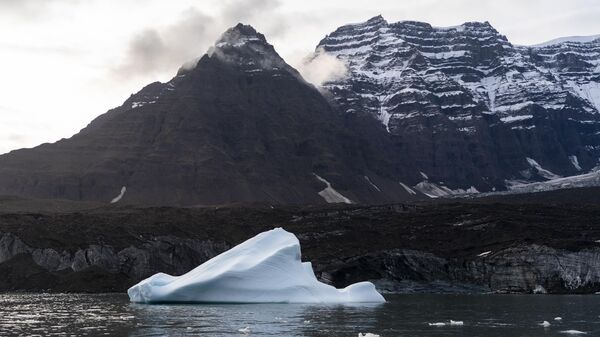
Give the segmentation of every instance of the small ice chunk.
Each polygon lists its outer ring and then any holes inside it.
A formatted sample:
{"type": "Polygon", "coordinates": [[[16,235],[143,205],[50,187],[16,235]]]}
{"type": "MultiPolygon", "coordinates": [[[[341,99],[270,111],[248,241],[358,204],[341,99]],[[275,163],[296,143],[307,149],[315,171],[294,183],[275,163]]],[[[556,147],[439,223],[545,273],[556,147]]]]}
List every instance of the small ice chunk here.
{"type": "Polygon", "coordinates": [[[546,289],[543,286],[539,285],[535,285],[537,286],[533,289],[533,293],[536,294],[547,294],[547,293],[546,289]]]}
{"type": "Polygon", "coordinates": [[[552,325],[547,321],[543,321],[543,322],[539,324],[543,327],[548,327],[552,325]]]}
{"type": "Polygon", "coordinates": [[[477,255],[479,257],[484,257],[492,253],[492,251],[486,251],[484,252],[483,252],[477,255]]]}
{"type": "Polygon", "coordinates": [[[446,326],[446,323],[442,322],[436,322],[432,323],[428,323],[429,326],[433,326],[438,327],[446,326]]]}
{"type": "Polygon", "coordinates": [[[379,337],[381,336],[376,334],[370,333],[366,333],[364,334],[360,333],[359,332],[358,337],[379,337]]]}
{"type": "Polygon", "coordinates": [[[574,329],[570,330],[560,331],[561,333],[566,334],[578,335],[583,334],[587,334],[587,333],[582,331],[576,330],[572,330],[574,329]]]}
{"type": "Polygon", "coordinates": [[[311,321],[309,320],[304,320],[304,322],[302,323],[306,324],[310,324],[311,321]]]}
{"type": "Polygon", "coordinates": [[[464,322],[462,321],[458,321],[450,320],[450,325],[455,326],[460,326],[464,325],[464,322]]]}
{"type": "Polygon", "coordinates": [[[561,321],[562,319],[562,317],[555,317],[554,320],[557,321],[561,321]]]}
{"type": "Polygon", "coordinates": [[[238,331],[244,334],[250,334],[251,332],[250,327],[246,326],[245,328],[238,329],[238,331]]]}

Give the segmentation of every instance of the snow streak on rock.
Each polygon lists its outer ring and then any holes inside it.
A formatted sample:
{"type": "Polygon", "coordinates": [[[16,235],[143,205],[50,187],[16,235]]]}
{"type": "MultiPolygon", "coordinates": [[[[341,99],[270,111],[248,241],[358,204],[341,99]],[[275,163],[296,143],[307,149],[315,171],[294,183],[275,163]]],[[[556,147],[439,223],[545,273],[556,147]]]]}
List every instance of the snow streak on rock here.
{"type": "Polygon", "coordinates": [[[352,204],[352,201],[344,196],[333,188],[329,182],[316,174],[314,174],[317,179],[322,182],[326,184],[326,188],[319,192],[319,194],[326,202],[331,203],[341,203],[352,204]]]}

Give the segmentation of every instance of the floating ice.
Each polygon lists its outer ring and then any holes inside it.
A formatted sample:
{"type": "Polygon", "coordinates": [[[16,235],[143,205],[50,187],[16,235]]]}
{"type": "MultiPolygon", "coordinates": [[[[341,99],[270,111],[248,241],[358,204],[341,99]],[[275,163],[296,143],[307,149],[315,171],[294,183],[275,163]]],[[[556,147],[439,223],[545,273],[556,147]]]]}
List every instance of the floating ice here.
{"type": "Polygon", "coordinates": [[[446,323],[442,322],[436,322],[432,323],[428,323],[429,326],[434,326],[439,327],[446,326],[446,323]]]}
{"type": "Polygon", "coordinates": [[[238,329],[238,332],[245,334],[250,334],[251,331],[249,327],[247,326],[244,328],[238,329]]]}
{"type": "Polygon", "coordinates": [[[560,317],[555,317],[554,320],[556,321],[560,321],[563,319],[560,317]]]}
{"type": "Polygon", "coordinates": [[[214,302],[221,303],[310,303],[385,302],[384,298],[378,293],[371,282],[362,282],[353,284],[343,289],[338,289],[318,281],[314,274],[310,262],[301,262],[300,244],[296,236],[280,228],[258,234],[258,235],[213,258],[185,274],[177,277],[161,273],[156,274],[140,282],[129,289],[128,294],[132,302],[149,303],[185,302],[190,303],[214,302]]]}
{"type": "Polygon", "coordinates": [[[440,322],[428,323],[429,326],[442,327],[447,325],[456,326],[463,326],[465,322],[461,321],[457,321],[451,320],[447,323],[448,322],[440,322]]]}
{"type": "Polygon", "coordinates": [[[587,334],[587,333],[582,331],[576,330],[566,330],[564,331],[560,331],[561,333],[566,334],[580,335],[581,334],[587,334]]]}
{"type": "Polygon", "coordinates": [[[359,332],[358,337],[379,337],[381,336],[376,334],[370,333],[366,333],[364,334],[360,333],[359,332]]]}
{"type": "Polygon", "coordinates": [[[539,324],[544,327],[548,327],[552,325],[547,321],[543,321],[543,322],[539,324]]]}

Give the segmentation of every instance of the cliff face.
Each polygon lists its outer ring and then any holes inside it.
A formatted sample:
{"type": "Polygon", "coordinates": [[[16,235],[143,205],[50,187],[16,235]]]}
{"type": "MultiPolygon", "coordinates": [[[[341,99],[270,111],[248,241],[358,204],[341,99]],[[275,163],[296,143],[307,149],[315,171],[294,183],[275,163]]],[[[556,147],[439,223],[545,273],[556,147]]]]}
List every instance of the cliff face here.
{"type": "Polygon", "coordinates": [[[140,280],[157,272],[181,275],[214,256],[258,233],[277,226],[296,234],[301,241],[303,258],[312,262],[319,279],[339,287],[363,280],[373,280],[382,291],[403,292],[421,291],[434,292],[495,291],[500,292],[594,293],[600,290],[600,209],[596,206],[555,206],[495,204],[442,204],[438,205],[401,205],[357,207],[179,209],[169,208],[110,208],[68,213],[0,213],[0,266],[0,290],[107,291],[123,291],[140,280]]]}
{"type": "Polygon", "coordinates": [[[388,151],[400,156],[401,181],[423,191],[433,184],[453,190],[474,187],[479,191],[502,190],[524,182],[539,181],[586,172],[596,166],[600,157],[600,114],[599,39],[584,41],[557,41],[544,45],[528,47],[516,46],[487,22],[469,22],[455,27],[434,27],[424,22],[406,21],[390,23],[379,16],[362,23],[342,26],[324,38],[317,46],[316,56],[323,53],[333,56],[345,64],[348,70],[347,76],[324,83],[323,87],[346,114],[368,114],[381,122],[395,141],[388,151]]]}
{"type": "Polygon", "coordinates": [[[446,259],[427,252],[411,250],[396,250],[379,254],[356,257],[342,265],[326,266],[323,273],[325,278],[344,284],[365,275],[370,275],[381,291],[406,293],[415,292],[480,292],[521,293],[592,293],[600,291],[600,247],[578,252],[573,252],[536,245],[526,245],[489,253],[474,260],[446,259]]]}

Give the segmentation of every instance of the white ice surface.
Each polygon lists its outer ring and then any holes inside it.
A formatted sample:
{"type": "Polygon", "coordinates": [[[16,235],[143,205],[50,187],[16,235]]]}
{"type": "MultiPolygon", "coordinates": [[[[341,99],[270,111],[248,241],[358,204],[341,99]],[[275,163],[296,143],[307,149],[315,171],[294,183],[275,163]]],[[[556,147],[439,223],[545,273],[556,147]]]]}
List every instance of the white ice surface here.
{"type": "Polygon", "coordinates": [[[332,286],[319,282],[315,276],[310,262],[301,262],[300,244],[296,236],[279,227],[259,234],[206,262],[185,274],[177,277],[159,273],[146,279],[131,287],[128,292],[131,301],[141,303],[168,303],[173,302],[196,303],[316,303],[385,302],[384,298],[379,294],[372,283],[368,282],[355,283],[343,289],[337,289],[332,286]]]}

